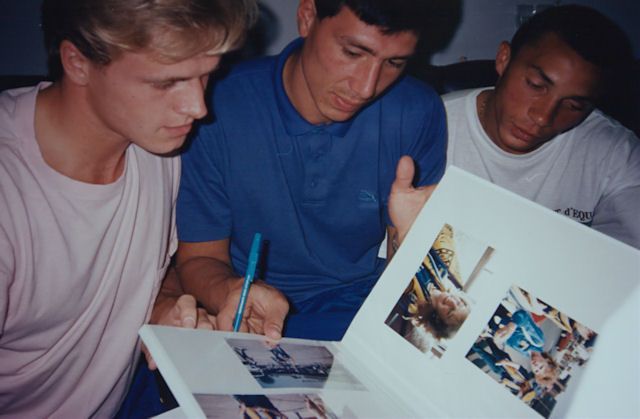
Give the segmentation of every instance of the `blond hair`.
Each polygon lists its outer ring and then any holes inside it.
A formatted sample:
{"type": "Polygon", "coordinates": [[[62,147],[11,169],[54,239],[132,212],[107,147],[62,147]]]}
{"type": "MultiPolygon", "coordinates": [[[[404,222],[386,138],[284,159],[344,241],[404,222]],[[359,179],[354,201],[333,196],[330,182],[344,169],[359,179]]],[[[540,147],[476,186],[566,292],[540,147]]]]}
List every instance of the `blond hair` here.
{"type": "Polygon", "coordinates": [[[151,52],[161,61],[176,62],[200,53],[221,54],[238,47],[242,42],[248,28],[256,21],[258,10],[255,0],[44,0],[42,8],[42,24],[49,56],[50,74],[54,79],[61,77],[62,71],[59,55],[59,45],[64,40],[70,41],[88,58],[98,64],[107,65],[122,52],[142,51],[151,52]]]}

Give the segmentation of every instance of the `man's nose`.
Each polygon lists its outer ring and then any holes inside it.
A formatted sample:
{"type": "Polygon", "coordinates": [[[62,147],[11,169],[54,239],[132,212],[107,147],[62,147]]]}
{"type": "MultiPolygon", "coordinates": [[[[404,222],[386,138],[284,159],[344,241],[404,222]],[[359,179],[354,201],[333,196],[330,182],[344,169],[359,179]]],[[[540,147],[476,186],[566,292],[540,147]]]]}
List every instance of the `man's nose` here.
{"type": "Polygon", "coordinates": [[[368,100],[376,96],[376,94],[381,72],[381,63],[372,63],[368,62],[362,64],[361,68],[353,76],[351,88],[358,96],[361,100],[368,100]]]}
{"type": "Polygon", "coordinates": [[[544,97],[535,101],[529,108],[529,116],[535,124],[541,127],[544,127],[552,125],[556,110],[557,105],[553,99],[544,97]]]}
{"type": "Polygon", "coordinates": [[[178,99],[177,110],[180,113],[188,116],[193,119],[198,119],[202,118],[208,113],[204,99],[204,92],[207,82],[200,79],[196,79],[187,81],[178,99]]]}

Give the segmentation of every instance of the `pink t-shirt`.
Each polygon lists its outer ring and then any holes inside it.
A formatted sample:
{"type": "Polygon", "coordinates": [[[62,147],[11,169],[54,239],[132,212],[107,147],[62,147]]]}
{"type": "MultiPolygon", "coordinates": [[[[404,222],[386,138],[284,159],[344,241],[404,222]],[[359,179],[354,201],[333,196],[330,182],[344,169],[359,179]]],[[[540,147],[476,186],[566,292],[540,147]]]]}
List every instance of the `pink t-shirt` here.
{"type": "Polygon", "coordinates": [[[180,166],[179,158],[161,158],[133,145],[127,149],[125,173],[115,182],[107,185],[94,185],[73,180],[55,171],[44,162],[35,138],[34,117],[37,92],[47,84],[11,91],[0,94],[0,414],[28,417],[65,417],[111,416],[116,412],[124,396],[140,352],[136,331],[148,318],[169,260],[177,245],[174,217],[180,166]]]}

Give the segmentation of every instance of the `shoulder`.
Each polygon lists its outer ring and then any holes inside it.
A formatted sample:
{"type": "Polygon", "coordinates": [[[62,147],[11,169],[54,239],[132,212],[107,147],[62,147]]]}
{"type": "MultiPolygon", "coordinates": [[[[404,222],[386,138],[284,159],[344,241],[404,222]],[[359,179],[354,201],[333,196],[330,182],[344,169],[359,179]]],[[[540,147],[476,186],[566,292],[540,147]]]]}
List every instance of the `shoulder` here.
{"type": "Polygon", "coordinates": [[[618,122],[597,110],[595,110],[583,123],[553,140],[549,152],[558,155],[563,155],[569,164],[580,165],[583,174],[588,173],[598,177],[608,185],[619,185],[640,184],[640,140],[634,133],[623,126],[618,122]]]}
{"type": "Polygon", "coordinates": [[[22,97],[29,94],[34,94],[36,87],[30,87],[4,91],[0,93],[0,142],[4,143],[7,139],[16,137],[16,125],[19,119],[23,117],[23,113],[18,105],[22,97]]]}
{"type": "Polygon", "coordinates": [[[636,154],[640,153],[640,139],[630,130],[625,127],[617,121],[598,110],[595,110],[579,125],[567,133],[572,139],[575,147],[603,152],[606,150],[618,150],[626,152],[632,151],[636,154]]]}
{"type": "Polygon", "coordinates": [[[385,103],[392,103],[401,105],[405,107],[411,107],[415,106],[426,107],[441,107],[442,102],[439,96],[432,87],[421,81],[416,79],[412,76],[406,75],[396,82],[385,95],[380,99],[385,103]]]}
{"type": "Polygon", "coordinates": [[[180,177],[181,161],[180,156],[161,156],[150,152],[132,143],[130,150],[138,167],[138,172],[143,179],[149,179],[152,183],[160,181],[165,182],[173,182],[180,177]]]}
{"type": "MultiPolygon", "coordinates": [[[[141,188],[145,194],[154,194],[161,192],[170,196],[175,199],[179,185],[181,173],[181,158],[179,155],[173,156],[162,156],[154,154],[132,143],[130,151],[134,159],[129,159],[128,164],[131,164],[131,160],[135,160],[135,166],[137,166],[136,175],[131,174],[138,178],[142,185],[146,185],[141,188]]],[[[129,176],[129,170],[126,175],[129,176]]]]}
{"type": "MultiPolygon", "coordinates": [[[[4,91],[0,93],[0,147],[8,147],[14,149],[21,147],[27,139],[34,136],[34,118],[36,97],[39,89],[47,85],[45,83],[40,85],[4,91]]],[[[3,156],[7,153],[1,152],[0,156],[3,156]]]]}
{"type": "Polygon", "coordinates": [[[464,90],[456,91],[448,93],[442,96],[442,99],[446,107],[452,106],[458,104],[465,103],[469,98],[473,96],[477,96],[478,92],[485,89],[466,89],[464,90]]]}
{"type": "Polygon", "coordinates": [[[275,57],[262,57],[260,58],[254,59],[241,62],[235,65],[226,73],[222,73],[212,81],[215,85],[216,91],[219,88],[234,87],[258,79],[270,78],[275,66],[275,57]]]}
{"type": "Polygon", "coordinates": [[[442,96],[443,103],[447,114],[448,119],[461,119],[475,114],[476,104],[476,99],[481,92],[488,88],[477,88],[475,89],[467,89],[448,93],[442,96]]]}
{"type": "Polygon", "coordinates": [[[445,113],[441,98],[430,86],[410,76],[405,76],[389,89],[379,100],[377,104],[371,107],[376,110],[379,105],[380,112],[385,116],[384,120],[392,124],[401,123],[404,130],[421,129],[420,127],[429,126],[433,128],[445,125],[445,113]]]}
{"type": "Polygon", "coordinates": [[[616,120],[597,109],[596,109],[579,125],[573,130],[585,134],[590,133],[593,135],[602,135],[606,137],[632,137],[637,138],[633,132],[625,127],[616,120]]]}
{"type": "Polygon", "coordinates": [[[258,59],[250,60],[240,63],[235,66],[227,73],[219,75],[211,81],[212,87],[211,87],[214,105],[212,110],[214,114],[234,112],[245,107],[254,100],[264,97],[271,97],[273,89],[269,87],[274,85],[273,76],[275,69],[275,57],[264,57],[258,59]]]}

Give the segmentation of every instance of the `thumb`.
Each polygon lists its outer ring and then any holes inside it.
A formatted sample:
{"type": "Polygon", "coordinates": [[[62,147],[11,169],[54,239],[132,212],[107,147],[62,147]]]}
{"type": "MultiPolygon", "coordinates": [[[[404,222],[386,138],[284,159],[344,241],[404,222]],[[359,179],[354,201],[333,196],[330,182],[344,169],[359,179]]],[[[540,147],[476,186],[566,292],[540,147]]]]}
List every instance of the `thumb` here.
{"type": "Polygon", "coordinates": [[[283,311],[278,309],[274,310],[270,310],[265,314],[264,325],[264,335],[269,338],[275,340],[281,339],[284,320],[288,311],[288,310],[283,311]]]}
{"type": "Polygon", "coordinates": [[[235,310],[232,305],[227,304],[226,306],[222,308],[216,317],[217,326],[217,330],[226,331],[233,331],[233,324],[235,316],[235,310]]]}
{"type": "Polygon", "coordinates": [[[412,188],[413,176],[414,178],[415,170],[413,159],[409,156],[405,155],[400,158],[398,162],[396,170],[396,177],[392,186],[392,188],[398,190],[403,190],[412,188]]]}
{"type": "Polygon", "coordinates": [[[179,326],[186,328],[195,328],[197,323],[197,315],[196,300],[192,295],[184,294],[179,297],[176,306],[178,310],[179,316],[179,326]]]}

